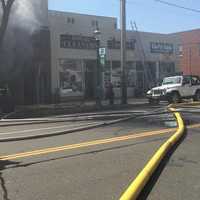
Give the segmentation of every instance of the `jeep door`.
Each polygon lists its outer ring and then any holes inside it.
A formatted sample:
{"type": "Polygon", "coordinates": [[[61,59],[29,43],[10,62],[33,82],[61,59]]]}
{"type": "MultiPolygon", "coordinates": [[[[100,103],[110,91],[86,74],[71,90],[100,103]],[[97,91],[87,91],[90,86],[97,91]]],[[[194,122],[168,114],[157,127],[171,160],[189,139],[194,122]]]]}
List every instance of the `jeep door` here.
{"type": "Polygon", "coordinates": [[[191,83],[192,87],[191,85],[192,96],[194,96],[197,90],[200,89],[200,80],[198,76],[192,76],[191,79],[191,83]]]}
{"type": "Polygon", "coordinates": [[[183,77],[182,86],[179,91],[181,96],[184,97],[189,97],[193,95],[193,92],[191,82],[191,76],[185,76],[183,77]]]}

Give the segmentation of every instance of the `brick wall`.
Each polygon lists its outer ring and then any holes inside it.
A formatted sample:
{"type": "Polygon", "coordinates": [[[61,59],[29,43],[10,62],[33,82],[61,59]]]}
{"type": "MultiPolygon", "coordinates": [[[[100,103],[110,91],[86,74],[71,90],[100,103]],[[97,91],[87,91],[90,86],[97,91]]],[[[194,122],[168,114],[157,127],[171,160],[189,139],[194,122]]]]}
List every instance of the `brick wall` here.
{"type": "Polygon", "coordinates": [[[183,49],[182,54],[182,56],[180,56],[180,65],[181,69],[184,74],[188,74],[199,75],[200,77],[200,29],[196,29],[198,30],[193,30],[180,33],[181,39],[181,45],[183,49]]]}

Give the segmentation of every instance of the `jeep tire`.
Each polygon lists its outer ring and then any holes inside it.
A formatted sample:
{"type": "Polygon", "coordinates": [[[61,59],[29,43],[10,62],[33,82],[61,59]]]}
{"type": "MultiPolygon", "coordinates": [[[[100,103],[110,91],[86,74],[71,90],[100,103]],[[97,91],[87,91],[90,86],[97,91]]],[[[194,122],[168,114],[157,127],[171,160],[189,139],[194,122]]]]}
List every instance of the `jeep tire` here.
{"type": "Polygon", "coordinates": [[[172,92],[170,96],[169,97],[168,102],[171,103],[176,103],[174,104],[179,103],[181,102],[181,98],[178,92],[172,92]]]}
{"type": "Polygon", "coordinates": [[[155,99],[149,98],[148,101],[150,105],[157,105],[161,102],[160,101],[159,99],[155,99]]]}

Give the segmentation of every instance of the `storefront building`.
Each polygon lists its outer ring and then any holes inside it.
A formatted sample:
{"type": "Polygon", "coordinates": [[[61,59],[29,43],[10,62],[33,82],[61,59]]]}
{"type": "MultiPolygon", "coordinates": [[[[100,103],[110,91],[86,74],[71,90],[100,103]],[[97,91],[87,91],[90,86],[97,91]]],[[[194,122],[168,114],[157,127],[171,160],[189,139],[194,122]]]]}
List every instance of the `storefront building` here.
{"type": "Polygon", "coordinates": [[[195,29],[197,30],[192,30],[179,33],[181,40],[179,47],[179,54],[180,64],[180,68],[183,73],[183,74],[188,75],[193,74],[191,75],[196,75],[200,76],[200,29],[195,29]]]}
{"type": "MultiPolygon", "coordinates": [[[[49,25],[51,41],[51,86],[52,94],[59,90],[62,98],[67,98],[72,97],[81,97],[90,98],[94,97],[96,88],[95,87],[97,64],[97,42],[94,33],[97,28],[101,33],[99,36],[100,46],[105,52],[105,60],[103,59],[101,63],[101,83],[105,94],[106,87],[109,82],[113,84],[116,98],[120,96],[121,77],[120,58],[120,31],[117,27],[117,19],[110,17],[95,16],[78,14],[66,12],[49,11],[49,25]]],[[[147,88],[157,84],[164,76],[172,75],[179,71],[178,68],[177,52],[178,44],[180,44],[179,37],[175,34],[162,34],[141,32],[127,31],[127,39],[126,43],[127,51],[127,63],[126,68],[128,91],[128,96],[133,97],[140,93],[144,92],[147,88]]]]}

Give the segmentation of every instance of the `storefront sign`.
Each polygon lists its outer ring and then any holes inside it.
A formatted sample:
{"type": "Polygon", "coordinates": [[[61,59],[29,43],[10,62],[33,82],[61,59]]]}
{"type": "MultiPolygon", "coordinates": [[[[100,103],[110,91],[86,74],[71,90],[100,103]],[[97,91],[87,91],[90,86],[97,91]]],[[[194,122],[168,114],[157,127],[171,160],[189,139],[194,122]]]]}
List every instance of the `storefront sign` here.
{"type": "Polygon", "coordinates": [[[167,43],[156,42],[152,42],[150,43],[151,53],[172,53],[174,52],[174,48],[173,44],[167,43]]]}
{"type": "MultiPolygon", "coordinates": [[[[120,49],[121,47],[121,42],[115,39],[115,38],[111,40],[109,40],[107,41],[107,45],[109,49],[120,49]]],[[[130,50],[134,50],[135,48],[135,46],[136,40],[134,39],[126,42],[126,48],[130,50]]]]}
{"type": "Polygon", "coordinates": [[[93,37],[84,36],[78,35],[70,35],[66,34],[64,35],[60,35],[60,48],[78,49],[96,49],[97,47],[96,39],[93,37]]]}

